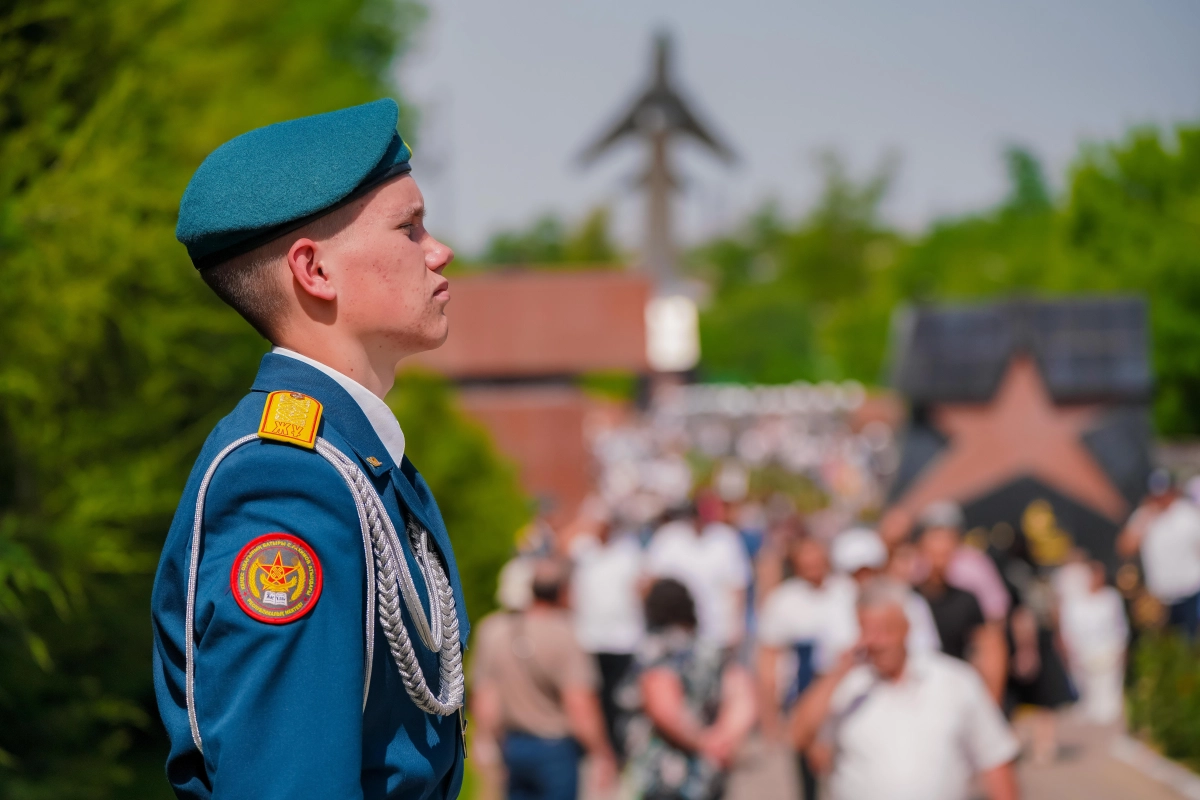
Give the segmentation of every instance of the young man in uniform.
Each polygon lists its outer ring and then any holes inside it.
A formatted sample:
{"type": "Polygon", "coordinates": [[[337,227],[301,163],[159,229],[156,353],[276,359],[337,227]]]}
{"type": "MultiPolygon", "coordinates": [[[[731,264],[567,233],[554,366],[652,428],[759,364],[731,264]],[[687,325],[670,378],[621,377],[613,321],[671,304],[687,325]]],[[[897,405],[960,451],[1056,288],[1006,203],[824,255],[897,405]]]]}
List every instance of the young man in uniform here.
{"type": "Polygon", "coordinates": [[[172,743],[166,773],[177,795],[188,798],[290,800],[298,798],[454,798],[462,779],[462,652],[468,633],[461,588],[447,531],[428,487],[404,453],[404,434],[384,401],[401,358],[440,346],[447,336],[448,283],[440,274],[454,254],[424,229],[422,196],[409,173],[410,150],[396,132],[397,105],[382,101],[261,128],[233,139],[210,154],[191,179],[181,202],[177,234],[206,283],[273,344],[248,394],[209,436],[189,479],[164,547],[153,592],[155,686],[160,712],[172,743]]]}

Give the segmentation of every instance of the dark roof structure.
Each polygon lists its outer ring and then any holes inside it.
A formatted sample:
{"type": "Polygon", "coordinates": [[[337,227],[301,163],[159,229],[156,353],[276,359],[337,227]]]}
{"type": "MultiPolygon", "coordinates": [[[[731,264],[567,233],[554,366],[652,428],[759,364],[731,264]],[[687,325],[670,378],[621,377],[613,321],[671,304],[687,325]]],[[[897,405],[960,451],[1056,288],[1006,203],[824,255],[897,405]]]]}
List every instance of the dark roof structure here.
{"type": "Polygon", "coordinates": [[[1048,300],[1019,299],[996,304],[907,308],[895,320],[892,384],[916,405],[949,402],[984,402],[993,395],[1013,354],[1026,353],[1034,358],[1053,398],[1058,402],[1147,402],[1153,389],[1149,355],[1148,310],[1143,298],[1115,296],[1048,300]]]}

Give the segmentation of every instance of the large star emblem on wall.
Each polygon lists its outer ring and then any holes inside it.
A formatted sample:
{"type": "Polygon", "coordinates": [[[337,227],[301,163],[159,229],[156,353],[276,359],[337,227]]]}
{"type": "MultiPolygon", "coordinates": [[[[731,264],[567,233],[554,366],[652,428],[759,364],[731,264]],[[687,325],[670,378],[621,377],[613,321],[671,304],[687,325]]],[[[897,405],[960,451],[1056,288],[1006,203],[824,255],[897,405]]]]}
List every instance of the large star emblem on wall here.
{"type": "Polygon", "coordinates": [[[1066,496],[1119,522],[1128,511],[1128,503],[1083,444],[1082,434],[1096,422],[1102,410],[1097,406],[1056,406],[1033,360],[1021,355],[1012,360],[994,396],[986,403],[936,405],[933,416],[934,426],[949,438],[949,444],[920,474],[913,486],[903,497],[898,505],[916,515],[931,502],[948,499],[966,503],[1022,477],[1032,477],[1066,496]]]}

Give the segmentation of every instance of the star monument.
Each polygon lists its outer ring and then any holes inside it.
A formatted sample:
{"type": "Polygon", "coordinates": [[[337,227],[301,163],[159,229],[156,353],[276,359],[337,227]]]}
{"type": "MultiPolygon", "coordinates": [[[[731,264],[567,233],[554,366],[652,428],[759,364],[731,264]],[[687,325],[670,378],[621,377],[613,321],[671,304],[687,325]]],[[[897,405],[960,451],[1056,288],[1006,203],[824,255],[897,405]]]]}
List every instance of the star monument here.
{"type": "Polygon", "coordinates": [[[1085,446],[1081,436],[1097,423],[1103,408],[1095,405],[1056,405],[1047,389],[1035,362],[1028,356],[1013,357],[994,396],[986,403],[942,404],[934,410],[933,425],[950,440],[947,447],[924,468],[898,505],[914,516],[931,502],[947,499],[965,503],[1020,478],[1028,476],[1119,523],[1129,511],[1128,503],[1085,446]]]}

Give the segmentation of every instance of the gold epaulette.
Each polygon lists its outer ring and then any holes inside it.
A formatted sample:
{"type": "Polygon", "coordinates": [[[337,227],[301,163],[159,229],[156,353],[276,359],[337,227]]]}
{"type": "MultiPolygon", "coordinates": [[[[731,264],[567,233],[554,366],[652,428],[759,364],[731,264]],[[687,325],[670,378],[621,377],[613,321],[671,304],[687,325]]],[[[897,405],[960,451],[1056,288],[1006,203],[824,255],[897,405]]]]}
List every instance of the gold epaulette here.
{"type": "Polygon", "coordinates": [[[258,432],[260,438],[288,443],[311,449],[315,447],[319,423],[323,412],[323,406],[319,401],[301,393],[286,391],[278,391],[268,394],[258,432]]]}

